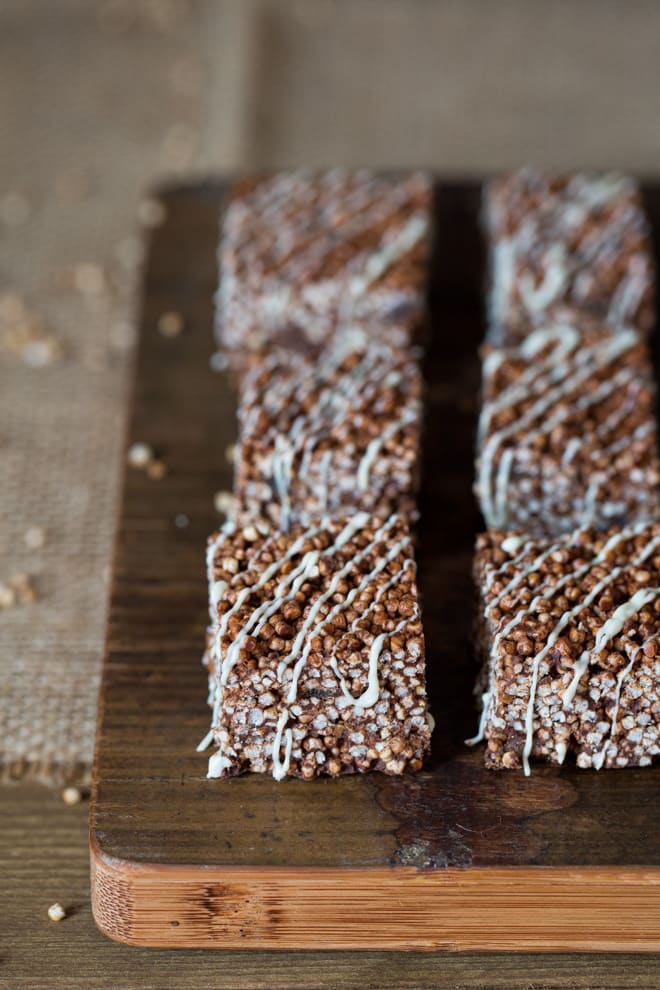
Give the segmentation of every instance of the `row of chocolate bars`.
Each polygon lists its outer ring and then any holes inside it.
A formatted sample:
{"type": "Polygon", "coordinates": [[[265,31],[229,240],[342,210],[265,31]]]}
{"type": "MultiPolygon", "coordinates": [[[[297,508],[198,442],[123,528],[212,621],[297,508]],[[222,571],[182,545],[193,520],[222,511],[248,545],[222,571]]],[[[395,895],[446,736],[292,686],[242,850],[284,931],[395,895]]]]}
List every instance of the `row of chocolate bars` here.
{"type": "MultiPolygon", "coordinates": [[[[227,524],[210,539],[207,558],[211,620],[207,653],[213,726],[200,748],[217,745],[208,765],[212,778],[250,770],[305,778],[371,770],[398,773],[420,767],[428,751],[432,724],[426,700],[424,651],[410,526],[415,522],[421,422],[421,362],[431,233],[432,183],[421,172],[385,178],[363,170],[292,173],[236,183],[224,214],[217,334],[239,383],[239,439],[236,447],[234,505],[227,524]]],[[[484,361],[484,405],[479,427],[477,492],[489,530],[478,542],[476,571],[484,618],[478,634],[484,657],[482,736],[489,766],[528,766],[532,754],[559,762],[573,749],[581,766],[649,764],[658,749],[658,663],[655,659],[654,594],[660,594],[660,559],[654,559],[657,467],[649,360],[643,338],[653,322],[652,271],[646,226],[636,187],[625,178],[576,176],[564,182],[525,170],[487,187],[485,215],[492,250],[489,342],[484,361]],[[601,536],[603,524],[619,529],[601,536]]]]}
{"type": "Polygon", "coordinates": [[[484,657],[482,721],[476,741],[486,738],[486,765],[498,768],[521,767],[529,774],[531,756],[561,765],[570,752],[583,769],[651,764],[660,751],[660,526],[658,520],[660,468],[657,448],[652,367],[646,341],[654,321],[654,273],[648,226],[636,182],[621,175],[556,177],[527,168],[489,183],[484,196],[484,225],[490,251],[489,323],[483,360],[482,405],[478,428],[476,491],[488,529],[477,541],[475,575],[480,604],[477,635],[484,657]]]}

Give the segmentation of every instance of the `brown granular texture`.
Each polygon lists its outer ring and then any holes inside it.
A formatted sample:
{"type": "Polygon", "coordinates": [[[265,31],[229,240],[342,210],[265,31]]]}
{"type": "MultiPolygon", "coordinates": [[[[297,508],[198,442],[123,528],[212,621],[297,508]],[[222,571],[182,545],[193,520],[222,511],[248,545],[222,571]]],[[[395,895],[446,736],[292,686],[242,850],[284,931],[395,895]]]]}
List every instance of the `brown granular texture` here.
{"type": "Polygon", "coordinates": [[[650,765],[660,752],[660,523],[603,532],[581,529],[554,542],[533,540],[519,534],[482,533],[476,544],[475,579],[479,597],[478,639],[484,651],[487,687],[482,725],[486,743],[485,765],[495,768],[521,767],[529,756],[560,764],[568,753],[574,753],[579,767],[610,768],[650,765]]]}
{"type": "Polygon", "coordinates": [[[498,530],[519,529],[534,535],[555,536],[587,524],[600,528],[657,517],[660,473],[654,412],[654,386],[648,349],[635,330],[612,331],[584,320],[578,326],[562,321],[531,333],[521,345],[504,349],[486,348],[483,366],[483,405],[478,430],[476,491],[487,526],[498,530]]]}
{"type": "Polygon", "coordinates": [[[359,513],[348,520],[317,523],[309,527],[297,526],[287,533],[227,529],[210,539],[208,555],[212,626],[210,660],[212,671],[213,736],[220,749],[210,759],[209,776],[235,775],[248,770],[302,778],[377,770],[392,774],[420,768],[429,744],[425,682],[424,641],[418,603],[410,537],[405,521],[396,515],[385,521],[359,513]]]}
{"type": "Polygon", "coordinates": [[[414,516],[420,443],[422,384],[418,353],[366,340],[357,331],[315,357],[278,350],[256,360],[243,378],[238,411],[239,426],[235,457],[235,492],[237,518],[242,520],[267,519],[280,529],[324,515],[341,515],[351,508],[387,516],[396,510],[409,517],[414,516]]]}
{"type": "Polygon", "coordinates": [[[654,324],[654,269],[649,229],[638,186],[632,178],[614,173],[557,175],[527,167],[495,179],[486,186],[484,196],[484,224],[490,252],[490,341],[501,346],[518,342],[532,329],[544,323],[558,306],[571,306],[579,316],[588,315],[615,326],[631,325],[646,335],[654,324]]]}
{"type": "Polygon", "coordinates": [[[337,168],[319,172],[301,170],[245,179],[234,184],[224,216],[220,252],[220,286],[217,297],[217,334],[219,342],[229,353],[262,352],[275,344],[295,349],[324,346],[339,329],[357,323],[367,326],[376,338],[404,346],[417,339],[424,325],[432,190],[429,176],[418,171],[388,177],[363,169],[351,171],[337,168]]]}

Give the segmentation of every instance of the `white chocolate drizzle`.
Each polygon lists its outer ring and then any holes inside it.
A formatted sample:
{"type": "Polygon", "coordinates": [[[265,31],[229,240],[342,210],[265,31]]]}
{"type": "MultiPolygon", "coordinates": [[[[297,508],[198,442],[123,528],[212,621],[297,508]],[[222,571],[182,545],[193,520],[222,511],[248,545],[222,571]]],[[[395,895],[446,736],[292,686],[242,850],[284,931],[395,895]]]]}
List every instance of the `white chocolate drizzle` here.
{"type": "MultiPolygon", "coordinates": [[[[263,346],[291,326],[314,344],[324,344],[338,324],[358,320],[379,320],[383,334],[389,332],[392,313],[402,304],[423,310],[423,295],[419,287],[388,284],[387,274],[421,244],[428,242],[430,216],[427,204],[430,187],[429,177],[416,172],[391,182],[367,170],[332,169],[317,174],[306,170],[279,173],[259,183],[252,191],[230,203],[224,217],[222,242],[219,253],[222,276],[217,298],[217,325],[220,336],[231,346],[263,346]],[[324,264],[342,244],[350,252],[347,261],[335,270],[324,271],[324,264]]],[[[393,325],[392,340],[403,344],[404,338],[393,325]]]]}
{"type": "MultiPolygon", "coordinates": [[[[594,656],[601,652],[607,643],[621,631],[628,620],[635,615],[647,604],[660,594],[660,588],[649,588],[639,590],[627,601],[618,607],[613,614],[597,632],[594,645],[592,649],[584,651],[575,665],[573,677],[563,697],[563,703],[565,707],[572,702],[581,679],[594,656]]],[[[615,569],[617,576],[621,569],[615,569]]]]}
{"type": "MultiPolygon", "coordinates": [[[[541,662],[553,646],[568,623],[587,607],[603,590],[617,578],[622,571],[622,567],[615,567],[608,576],[596,584],[589,594],[575,607],[564,614],[550,634],[543,649],[533,657],[530,694],[525,717],[525,741],[522,757],[525,775],[529,776],[530,772],[529,758],[533,749],[534,726],[534,712],[538,679],[541,662]]],[[[574,678],[563,699],[564,706],[571,702],[580,679],[589,661],[590,651],[585,662],[583,659],[577,663],[574,678]]],[[[618,536],[617,543],[625,537],[620,533],[608,541],[607,545],[587,567],[578,569],[572,577],[579,575],[606,558],[606,549],[611,548],[613,540],[618,536]]],[[[633,567],[644,561],[660,543],[660,537],[654,537],[633,563],[633,567]]],[[[556,590],[563,583],[559,581],[552,590],[556,590]]]]}
{"type": "MultiPolygon", "coordinates": [[[[231,672],[239,658],[248,636],[257,637],[268,619],[293,597],[305,582],[318,573],[318,563],[321,556],[330,556],[342,550],[367,523],[370,517],[365,513],[357,513],[336,535],[331,545],[321,551],[310,550],[280,580],[273,594],[254,609],[228,647],[223,651],[223,643],[230,619],[254,592],[261,588],[278,573],[284,561],[300,553],[305,543],[318,528],[302,534],[282,558],[270,564],[255,583],[241,588],[228,612],[215,617],[213,660],[215,667],[212,730],[200,744],[200,751],[216,740],[219,748],[209,761],[209,776],[222,776],[233,764],[223,745],[223,732],[219,730],[224,692],[231,672]]],[[[368,543],[356,552],[335,572],[324,591],[316,598],[306,614],[288,653],[279,663],[277,673],[278,682],[284,687],[291,662],[295,661],[286,693],[286,702],[279,714],[272,746],[272,774],[279,781],[289,772],[293,742],[293,731],[289,724],[290,706],[296,702],[300,676],[306,665],[314,638],[343,611],[347,609],[403,551],[410,548],[410,537],[407,533],[395,542],[386,553],[382,554],[369,572],[359,576],[359,580],[349,593],[326,614],[322,615],[323,606],[336,594],[339,584],[369,556],[400,520],[394,513],[371,537],[368,543]]],[[[387,641],[420,617],[416,606],[412,615],[405,618],[391,631],[374,637],[369,650],[366,688],[358,698],[352,696],[340,671],[333,651],[327,662],[337,678],[341,693],[358,713],[376,704],[380,695],[379,661],[387,641]]],[[[379,585],[368,606],[360,610],[346,630],[345,636],[353,633],[382,599],[387,590],[401,581],[407,569],[415,567],[411,556],[405,558],[401,568],[379,585]]],[[[212,595],[220,596],[228,590],[227,582],[213,582],[212,595]]],[[[209,554],[210,575],[213,574],[214,554],[209,554]]],[[[221,552],[221,540],[215,540],[215,554],[221,552]]],[[[249,560],[244,574],[255,566],[249,560]]]]}
{"type": "Polygon", "coordinates": [[[470,738],[465,740],[465,744],[469,746],[475,745],[483,741],[485,729],[488,721],[490,703],[491,699],[491,691],[483,691],[481,698],[481,714],[478,729],[476,735],[470,738]]]}
{"type": "Polygon", "coordinates": [[[419,417],[418,410],[405,410],[402,417],[389,425],[377,438],[370,442],[362,459],[359,464],[357,472],[357,486],[360,492],[366,492],[369,488],[371,470],[375,460],[382,449],[392,437],[403,430],[405,426],[417,421],[419,417]]]}
{"type": "Polygon", "coordinates": [[[537,324],[557,305],[576,305],[588,310],[596,307],[601,317],[614,326],[636,321],[644,296],[650,289],[652,274],[649,251],[643,243],[647,238],[647,227],[634,180],[616,173],[601,175],[580,173],[557,187],[541,172],[527,168],[490,185],[485,202],[486,222],[489,228],[492,272],[489,312],[493,326],[537,324]],[[626,261],[617,272],[617,279],[612,287],[612,259],[618,257],[626,261]],[[632,235],[642,242],[633,252],[626,246],[632,235]]]}
{"type": "MultiPolygon", "coordinates": [[[[549,634],[543,648],[531,659],[530,688],[525,717],[525,741],[522,754],[523,768],[526,776],[530,773],[529,758],[532,752],[534,737],[534,719],[538,681],[542,661],[553,648],[566,626],[591,604],[622,572],[623,566],[617,566],[595,585],[587,595],[571,609],[564,613],[549,634]]],[[[531,615],[539,602],[556,595],[568,584],[582,578],[595,567],[604,563],[611,552],[618,544],[644,531],[646,525],[642,523],[618,532],[609,538],[599,552],[588,562],[576,568],[553,584],[546,582],[536,589],[536,594],[527,606],[518,610],[508,622],[503,622],[493,640],[492,657],[497,655],[500,642],[527,616],[531,615]]],[[[617,634],[628,619],[659,593],[658,589],[641,589],[626,603],[618,608],[597,634],[594,647],[583,653],[575,665],[573,677],[562,699],[564,708],[571,704],[580,681],[592,657],[602,650],[607,641],[617,634]]],[[[561,543],[556,543],[532,560],[503,590],[486,608],[486,614],[501,601],[502,597],[523,581],[525,576],[535,571],[541,563],[560,548],[561,543]]],[[[495,686],[491,677],[489,687],[483,696],[484,705],[479,730],[473,741],[480,741],[496,700],[495,686]]],[[[651,538],[642,551],[628,566],[637,566],[649,558],[660,543],[660,536],[651,538]]],[[[566,751],[563,744],[558,753],[560,763],[564,759],[566,751]]],[[[502,571],[511,562],[506,562],[498,571],[502,571]]]]}
{"type": "MultiPolygon", "coordinates": [[[[386,639],[390,638],[406,626],[412,620],[408,616],[391,632],[380,634],[371,644],[369,658],[368,687],[359,698],[355,699],[349,690],[344,677],[340,672],[335,655],[336,647],[329,659],[329,664],[337,678],[344,697],[356,707],[365,708],[372,707],[377,701],[380,693],[378,670],[378,660],[386,639]]],[[[368,608],[361,612],[346,632],[352,633],[359,622],[363,622],[381,600],[384,593],[401,580],[406,569],[414,566],[412,559],[408,559],[400,570],[389,580],[381,586],[368,608]]],[[[330,620],[335,617],[339,610],[349,606],[366,585],[362,582],[361,586],[353,590],[347,597],[346,602],[332,610],[326,619],[330,620]]],[[[370,575],[372,580],[397,555],[391,550],[387,559],[383,559],[370,575]]],[[[397,552],[403,547],[397,545],[397,552]]],[[[419,615],[417,611],[413,619],[419,615]]]]}
{"type": "MultiPolygon", "coordinates": [[[[590,458],[626,449],[626,444],[641,439],[654,431],[652,424],[642,424],[625,440],[611,439],[634,410],[638,379],[634,368],[622,367],[593,388],[582,390],[588,381],[637,345],[639,339],[636,331],[623,329],[614,334],[606,334],[588,345],[582,342],[574,329],[560,326],[532,332],[517,352],[529,359],[551,344],[551,350],[521,372],[517,379],[493,399],[485,402],[479,423],[480,451],[476,489],[487,526],[494,529],[525,528],[526,517],[517,515],[542,511],[552,519],[555,501],[568,483],[566,472],[580,450],[589,442],[593,445],[590,458]],[[574,425],[579,434],[568,438],[564,452],[557,460],[555,485],[548,482],[547,502],[525,505],[525,499],[510,500],[509,495],[514,476],[517,493],[533,462],[528,444],[582,413],[586,414],[574,425]],[[616,408],[597,427],[586,411],[616,395],[616,408]],[[512,420],[507,417],[505,426],[492,430],[493,417],[529,399],[531,403],[512,420]]],[[[620,470],[614,455],[607,458],[608,466],[595,472],[581,499],[578,494],[569,524],[576,521],[588,526],[621,513],[625,507],[610,501],[603,505],[596,497],[611,475],[620,470]]],[[[635,494],[639,517],[647,518],[658,498],[656,492],[635,494]]],[[[485,393],[490,392],[489,379],[501,362],[484,363],[485,393]]],[[[515,355],[513,349],[504,355],[515,355]]]]}
{"type": "Polygon", "coordinates": [[[363,331],[348,329],[316,358],[275,351],[246,374],[239,413],[242,456],[238,457],[237,494],[239,503],[257,513],[274,515],[279,529],[286,531],[293,522],[310,523],[313,518],[346,510],[349,506],[376,509],[392,486],[407,498],[413,486],[416,445],[402,442],[410,431],[419,430],[421,381],[416,355],[409,350],[397,351],[375,339],[368,340],[363,331]],[[393,410],[385,418],[378,409],[387,389],[393,410]],[[268,374],[268,389],[262,390],[264,365],[268,374]],[[379,434],[375,436],[369,427],[374,417],[379,434]],[[383,462],[377,473],[372,468],[379,457],[383,462]],[[261,413],[268,421],[264,428],[261,413]]]}
{"type": "Polygon", "coordinates": [[[596,770],[601,769],[607,757],[608,750],[616,735],[617,723],[623,685],[633,668],[638,656],[644,649],[646,645],[652,642],[657,642],[660,637],[660,632],[648,638],[644,643],[635,647],[631,652],[629,663],[619,673],[617,677],[611,720],[610,730],[601,750],[593,758],[593,765],[596,770]]]}
{"type": "MultiPolygon", "coordinates": [[[[300,673],[309,656],[312,640],[321,628],[328,623],[329,616],[323,617],[320,622],[315,624],[316,618],[324,604],[336,593],[339,583],[366,557],[373,552],[374,546],[381,542],[388,530],[392,528],[399,519],[393,514],[376,533],[371,541],[334,574],[326,590],[317,598],[301,626],[290,651],[278,664],[278,679],[282,682],[286,670],[292,660],[297,659],[287,700],[291,702],[295,701],[297,694],[297,686],[300,673]]],[[[396,543],[386,558],[386,564],[397,555],[410,538],[407,536],[396,543]]],[[[360,581],[360,590],[364,590],[368,585],[380,568],[378,566],[360,581]]],[[[337,610],[333,608],[333,613],[337,615],[337,610]]],[[[344,602],[341,607],[346,607],[344,602]]]]}
{"type": "Polygon", "coordinates": [[[288,711],[285,708],[281,713],[278,719],[275,735],[273,742],[272,759],[273,766],[272,773],[275,780],[280,781],[285,777],[289,769],[293,740],[293,736],[291,728],[285,728],[289,715],[288,711]],[[285,752],[283,761],[280,759],[281,749],[281,745],[283,733],[285,740],[285,752]]]}

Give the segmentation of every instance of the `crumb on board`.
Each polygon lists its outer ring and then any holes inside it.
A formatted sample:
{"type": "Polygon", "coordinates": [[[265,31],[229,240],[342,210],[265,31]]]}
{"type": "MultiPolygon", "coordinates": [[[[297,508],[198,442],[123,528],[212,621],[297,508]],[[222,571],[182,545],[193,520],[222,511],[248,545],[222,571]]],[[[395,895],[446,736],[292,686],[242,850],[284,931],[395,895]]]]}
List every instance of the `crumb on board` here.
{"type": "Polygon", "coordinates": [[[158,331],[164,337],[169,339],[174,338],[180,335],[184,327],[184,323],[182,315],[176,311],[172,310],[162,313],[158,320],[158,331]]]}
{"type": "Polygon", "coordinates": [[[62,792],[62,799],[65,804],[69,806],[77,805],[82,799],[82,794],[79,788],[72,786],[68,786],[62,792]]]}
{"type": "Polygon", "coordinates": [[[66,911],[60,902],[56,902],[48,908],[48,916],[51,921],[58,922],[62,920],[66,917],[66,911]]]}
{"type": "Polygon", "coordinates": [[[141,470],[146,469],[149,464],[154,460],[154,451],[149,445],[143,442],[137,442],[132,444],[128,451],[127,458],[129,466],[141,470]]]}
{"type": "Polygon", "coordinates": [[[163,461],[154,459],[147,464],[146,469],[147,476],[153,480],[161,480],[167,473],[167,466],[163,461]]]}
{"type": "Polygon", "coordinates": [[[27,547],[34,550],[42,548],[45,543],[45,530],[39,526],[31,526],[24,532],[24,541],[27,547]]]}

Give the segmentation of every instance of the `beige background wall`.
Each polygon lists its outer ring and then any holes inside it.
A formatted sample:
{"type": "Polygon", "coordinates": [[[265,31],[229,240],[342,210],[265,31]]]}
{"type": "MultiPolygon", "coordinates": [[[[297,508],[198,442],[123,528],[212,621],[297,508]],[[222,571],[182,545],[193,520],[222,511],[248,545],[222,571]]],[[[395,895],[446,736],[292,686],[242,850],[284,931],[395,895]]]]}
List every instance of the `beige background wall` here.
{"type": "Polygon", "coordinates": [[[304,162],[314,164],[428,165],[447,173],[476,175],[529,160],[560,167],[623,167],[652,177],[660,172],[660,4],[640,0],[176,0],[0,0],[0,592],[27,573],[37,598],[0,610],[0,767],[12,777],[28,771],[55,779],[90,761],[108,568],[122,454],[122,432],[134,334],[133,317],[140,256],[139,202],[149,185],[161,179],[304,162]],[[28,548],[25,534],[36,527],[44,531],[43,547],[28,548]],[[49,360],[43,367],[30,366],[36,341],[49,360]]]}

